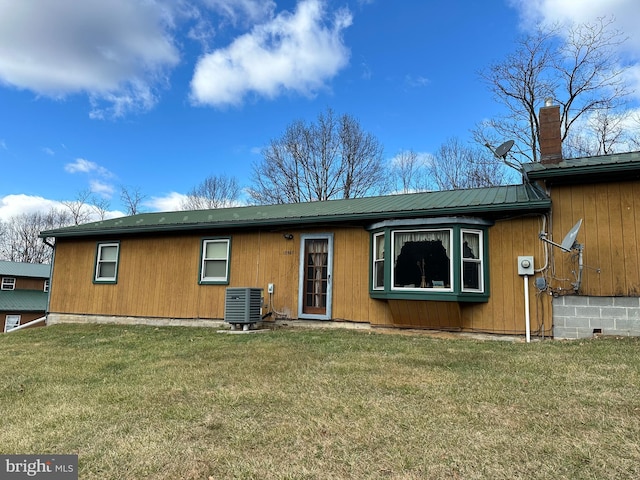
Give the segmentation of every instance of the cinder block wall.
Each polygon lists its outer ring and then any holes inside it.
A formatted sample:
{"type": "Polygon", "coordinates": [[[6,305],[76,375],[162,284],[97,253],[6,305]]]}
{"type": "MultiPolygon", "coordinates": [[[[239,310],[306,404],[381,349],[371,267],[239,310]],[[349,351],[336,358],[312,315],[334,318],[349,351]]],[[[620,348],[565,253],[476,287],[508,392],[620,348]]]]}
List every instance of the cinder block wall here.
{"type": "Polygon", "coordinates": [[[553,325],[554,339],[574,339],[592,337],[596,332],[605,335],[632,336],[640,336],[640,297],[601,297],[579,296],[562,296],[553,299],[553,325]]]}

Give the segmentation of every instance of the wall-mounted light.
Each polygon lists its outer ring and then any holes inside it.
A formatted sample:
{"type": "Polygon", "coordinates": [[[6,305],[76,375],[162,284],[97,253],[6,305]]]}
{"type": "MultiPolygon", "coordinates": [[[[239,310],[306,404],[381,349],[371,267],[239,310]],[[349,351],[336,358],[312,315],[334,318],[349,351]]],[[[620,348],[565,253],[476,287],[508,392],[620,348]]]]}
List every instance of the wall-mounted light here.
{"type": "Polygon", "coordinates": [[[283,237],[287,240],[292,240],[294,238],[293,234],[289,233],[285,233],[287,234],[283,234],[283,237]]]}

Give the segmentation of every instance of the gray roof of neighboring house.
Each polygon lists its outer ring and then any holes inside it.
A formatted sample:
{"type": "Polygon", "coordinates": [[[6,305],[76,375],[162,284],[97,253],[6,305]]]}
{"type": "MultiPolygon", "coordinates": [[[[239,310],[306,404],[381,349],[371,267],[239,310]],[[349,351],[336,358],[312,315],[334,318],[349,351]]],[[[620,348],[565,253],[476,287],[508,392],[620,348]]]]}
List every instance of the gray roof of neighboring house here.
{"type": "Polygon", "coordinates": [[[388,219],[403,218],[437,217],[455,215],[497,215],[548,210],[551,205],[550,199],[536,186],[525,184],[460,190],[431,192],[289,204],[249,206],[219,209],[141,214],[42,232],[40,237],[78,237],[130,233],[155,233],[169,231],[187,231],[240,228],[299,226],[303,225],[352,222],[362,224],[388,219]]]}
{"type": "Polygon", "coordinates": [[[11,291],[0,291],[0,311],[7,312],[45,312],[47,307],[48,293],[42,291],[32,290],[13,290],[11,291]]]}
{"type": "Polygon", "coordinates": [[[51,265],[47,264],[38,264],[14,262],[4,261],[0,261],[0,276],[20,277],[43,278],[50,278],[51,265]]]}
{"type": "Polygon", "coordinates": [[[582,178],[589,177],[605,180],[613,177],[627,179],[640,178],[640,152],[630,152],[625,153],[566,159],[556,164],[552,163],[528,163],[523,165],[524,172],[530,180],[549,179],[561,179],[578,180],[582,178]]]}

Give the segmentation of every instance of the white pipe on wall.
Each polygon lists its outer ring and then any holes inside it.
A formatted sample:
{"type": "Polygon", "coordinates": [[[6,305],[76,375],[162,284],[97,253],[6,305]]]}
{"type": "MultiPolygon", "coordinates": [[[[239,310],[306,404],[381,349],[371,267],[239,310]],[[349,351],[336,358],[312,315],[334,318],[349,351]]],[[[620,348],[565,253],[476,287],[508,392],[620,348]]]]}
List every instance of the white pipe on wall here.
{"type": "Polygon", "coordinates": [[[530,325],[529,298],[529,294],[528,275],[524,275],[524,286],[525,314],[526,336],[526,342],[530,344],[530,325]]]}

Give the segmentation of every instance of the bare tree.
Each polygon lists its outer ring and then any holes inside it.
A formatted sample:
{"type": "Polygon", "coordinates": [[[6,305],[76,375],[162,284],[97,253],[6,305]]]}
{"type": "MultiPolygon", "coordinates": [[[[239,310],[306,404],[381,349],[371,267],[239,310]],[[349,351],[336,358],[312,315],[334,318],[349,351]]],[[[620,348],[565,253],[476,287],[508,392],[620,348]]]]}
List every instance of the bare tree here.
{"type": "Polygon", "coordinates": [[[196,210],[221,208],[233,206],[237,202],[240,192],[240,188],[236,178],[223,175],[211,175],[204,180],[187,194],[187,199],[181,203],[182,210],[196,210]]]}
{"type": "Polygon", "coordinates": [[[459,139],[453,137],[448,140],[431,156],[429,170],[434,190],[447,190],[473,188],[499,185],[503,183],[507,177],[505,166],[494,156],[487,151],[463,145],[459,139]]]}
{"type": "Polygon", "coordinates": [[[0,241],[0,258],[9,261],[31,263],[49,263],[51,259],[52,249],[39,237],[40,231],[72,225],[75,221],[68,211],[51,209],[48,213],[36,212],[27,214],[27,213],[12,217],[5,223],[0,241]]]}
{"type": "Polygon", "coordinates": [[[269,146],[264,149],[262,161],[253,165],[253,187],[247,191],[254,202],[264,204],[293,203],[311,201],[322,201],[337,198],[354,198],[382,192],[388,187],[387,178],[382,160],[383,152],[382,146],[372,134],[364,132],[358,121],[348,115],[337,116],[329,109],[319,115],[316,123],[307,124],[302,121],[295,121],[288,126],[282,137],[272,140],[269,146]]]}
{"type": "Polygon", "coordinates": [[[596,155],[607,155],[628,147],[632,144],[633,134],[632,128],[627,127],[631,121],[630,112],[622,112],[616,113],[609,110],[600,110],[589,116],[586,121],[581,123],[579,128],[574,129],[566,138],[563,147],[564,154],[570,157],[576,157],[596,155]]]}
{"type": "Polygon", "coordinates": [[[516,50],[503,61],[492,65],[481,73],[481,77],[488,85],[498,102],[507,108],[503,116],[479,124],[474,133],[475,139],[482,144],[489,143],[494,144],[496,138],[516,140],[517,152],[529,161],[539,161],[539,127],[537,111],[546,98],[552,98],[561,108],[562,140],[565,140],[578,120],[588,115],[602,111],[615,111],[623,105],[628,92],[623,80],[624,69],[620,67],[616,53],[618,46],[625,40],[619,31],[612,29],[612,19],[601,18],[593,23],[575,25],[562,30],[559,26],[540,26],[534,34],[525,37],[517,43],[516,50]]]}
{"type": "Polygon", "coordinates": [[[90,190],[83,190],[78,192],[75,199],[71,201],[65,201],[61,202],[69,211],[74,225],[78,225],[84,223],[86,223],[91,220],[91,210],[88,204],[91,194],[90,190]]]}
{"type": "Polygon", "coordinates": [[[146,197],[141,191],[139,187],[121,186],[121,193],[120,198],[126,209],[126,215],[135,215],[141,212],[142,203],[146,197]]]}
{"type": "Polygon", "coordinates": [[[390,175],[397,191],[401,193],[406,193],[422,191],[427,188],[427,180],[426,176],[427,170],[427,166],[422,158],[414,150],[402,150],[393,158],[390,170],[390,175]]]}
{"type": "Polygon", "coordinates": [[[109,209],[110,203],[107,199],[95,196],[91,197],[91,208],[99,220],[104,220],[109,209]]]}

